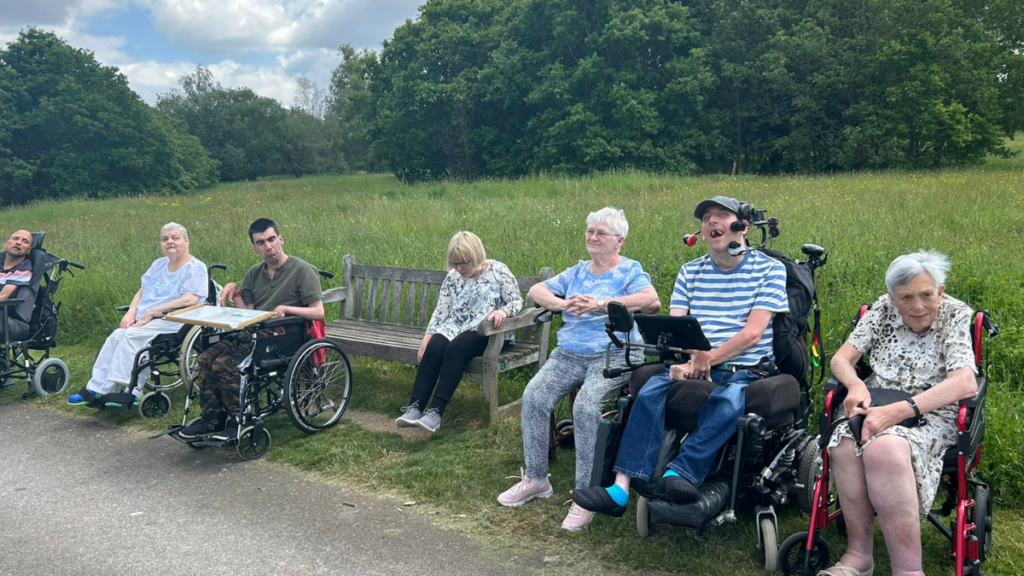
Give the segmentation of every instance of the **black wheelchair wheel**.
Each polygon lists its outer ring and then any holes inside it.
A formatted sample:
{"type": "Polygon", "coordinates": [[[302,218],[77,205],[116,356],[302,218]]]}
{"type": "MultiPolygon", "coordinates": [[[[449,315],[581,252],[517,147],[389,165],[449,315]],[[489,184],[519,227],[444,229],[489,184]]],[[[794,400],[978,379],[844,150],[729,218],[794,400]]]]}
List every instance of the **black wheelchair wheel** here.
{"type": "Polygon", "coordinates": [[[801,449],[798,455],[799,461],[797,471],[797,482],[800,486],[797,498],[800,509],[806,514],[810,514],[814,506],[814,499],[815,477],[821,465],[821,452],[815,437],[801,449]]]}
{"type": "Polygon", "coordinates": [[[256,427],[250,426],[243,429],[240,434],[236,450],[240,457],[247,460],[255,460],[260,458],[268,452],[272,442],[270,432],[264,428],[261,428],[261,432],[254,437],[256,427]]]}
{"type": "Polygon", "coordinates": [[[350,402],[352,389],[352,379],[350,363],[344,352],[329,339],[315,339],[304,344],[291,360],[285,379],[285,409],[294,426],[309,435],[332,427],[340,420],[350,402]]]}
{"type": "Polygon", "coordinates": [[[979,484],[974,489],[974,499],[975,503],[972,510],[971,521],[976,527],[972,534],[978,538],[978,559],[982,562],[986,561],[991,550],[992,540],[992,530],[993,526],[991,504],[991,495],[988,486],[979,484]]]}
{"type": "Polygon", "coordinates": [[[564,449],[575,449],[575,441],[573,433],[574,426],[573,421],[568,419],[566,420],[562,420],[557,423],[555,428],[556,434],[560,436],[565,435],[558,440],[558,447],[564,449]]]}
{"type": "Polygon", "coordinates": [[[778,559],[779,567],[786,576],[813,576],[828,567],[830,559],[830,550],[828,545],[822,537],[816,535],[814,545],[810,553],[811,557],[806,571],[804,568],[805,548],[808,532],[804,531],[792,535],[784,541],[779,550],[778,559]]]}
{"type": "Polygon", "coordinates": [[[169,413],[171,406],[171,400],[169,396],[162,392],[148,392],[141,398],[137,409],[140,416],[145,419],[159,418],[164,416],[169,413]]]}
{"type": "Polygon", "coordinates": [[[189,384],[195,381],[198,370],[197,361],[198,355],[202,352],[201,345],[201,339],[203,327],[199,326],[194,326],[186,335],[183,341],[179,352],[178,365],[179,374],[182,382],[189,384]]]}

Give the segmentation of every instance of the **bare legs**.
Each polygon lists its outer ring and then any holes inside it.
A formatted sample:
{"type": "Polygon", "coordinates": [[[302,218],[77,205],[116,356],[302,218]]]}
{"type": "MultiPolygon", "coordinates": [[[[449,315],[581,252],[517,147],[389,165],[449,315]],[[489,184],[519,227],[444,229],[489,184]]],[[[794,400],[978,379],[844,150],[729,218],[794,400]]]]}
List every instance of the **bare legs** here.
{"type": "Polygon", "coordinates": [[[865,449],[861,457],[855,456],[853,439],[845,438],[831,452],[833,472],[848,532],[848,549],[839,561],[862,571],[872,565],[874,516],[877,512],[891,560],[893,576],[922,576],[919,504],[914,474],[911,462],[909,443],[903,437],[887,434],[875,438],[865,449]]]}

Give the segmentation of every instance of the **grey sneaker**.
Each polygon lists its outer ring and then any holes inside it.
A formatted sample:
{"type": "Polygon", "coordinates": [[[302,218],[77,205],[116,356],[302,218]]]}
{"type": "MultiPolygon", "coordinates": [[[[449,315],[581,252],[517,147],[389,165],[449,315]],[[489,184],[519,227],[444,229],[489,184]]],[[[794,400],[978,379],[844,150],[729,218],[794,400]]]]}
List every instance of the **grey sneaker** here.
{"type": "Polygon", "coordinates": [[[423,414],[417,402],[403,408],[403,414],[394,421],[397,427],[416,427],[423,414]]]}
{"type": "Polygon", "coordinates": [[[436,408],[429,408],[415,424],[421,428],[431,433],[437,432],[441,424],[441,420],[442,416],[440,411],[436,408]]]}

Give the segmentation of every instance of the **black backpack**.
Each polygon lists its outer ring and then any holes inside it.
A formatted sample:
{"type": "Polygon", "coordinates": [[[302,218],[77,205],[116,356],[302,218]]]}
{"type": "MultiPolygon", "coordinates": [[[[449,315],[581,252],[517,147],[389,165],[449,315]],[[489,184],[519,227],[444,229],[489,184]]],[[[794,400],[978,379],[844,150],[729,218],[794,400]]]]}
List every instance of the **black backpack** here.
{"type": "Polygon", "coordinates": [[[775,250],[764,248],[759,251],[783,264],[787,275],[786,286],[789,304],[789,312],[775,315],[773,321],[773,347],[776,365],[781,372],[794,376],[802,386],[807,386],[810,367],[810,357],[807,347],[806,335],[811,331],[810,320],[816,298],[813,276],[806,264],[802,262],[798,263],[791,258],[775,250]]]}

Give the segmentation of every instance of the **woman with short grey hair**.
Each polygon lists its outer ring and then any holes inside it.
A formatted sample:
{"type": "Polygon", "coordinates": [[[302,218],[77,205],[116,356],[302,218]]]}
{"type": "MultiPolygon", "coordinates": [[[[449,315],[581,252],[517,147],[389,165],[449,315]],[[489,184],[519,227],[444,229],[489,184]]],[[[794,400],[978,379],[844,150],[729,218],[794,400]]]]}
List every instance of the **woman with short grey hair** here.
{"type": "Polygon", "coordinates": [[[138,382],[130,382],[136,354],[160,334],[177,332],[183,325],[161,319],[167,311],[196,304],[206,297],[208,290],[208,275],[206,265],[190,254],[190,244],[186,229],[180,224],[171,222],[161,227],[159,244],[164,256],[154,261],[141,279],[141,284],[119,326],[107,338],[94,364],[91,378],[83,389],[68,398],[68,405],[94,405],[98,402],[104,402],[109,406],[124,404],[131,399],[103,401],[103,397],[112,393],[130,391],[137,402],[143,391],[143,386],[150,373],[147,369],[138,374],[138,382]]]}
{"type": "Polygon", "coordinates": [[[819,576],[870,576],[874,573],[873,552],[874,519],[877,514],[888,548],[894,576],[923,576],[919,517],[929,511],[939,485],[944,452],[956,442],[956,402],[977,394],[976,373],[969,330],[972,312],[966,304],[945,294],[945,281],[950,265],[948,257],[934,251],[922,251],[895,258],[885,276],[887,292],[872,305],[831,361],[831,369],[848,391],[842,406],[844,416],[864,416],[860,437],[856,439],[848,423],[837,425],[828,445],[836,484],[848,533],[848,548],[837,564],[820,572],[819,576]],[[872,388],[908,392],[910,398],[885,405],[872,405],[872,388]],[[854,368],[863,355],[870,352],[873,375],[863,382],[854,368]],[[918,426],[907,426],[907,420],[926,414],[918,426]]]}
{"type": "MultiPolygon", "coordinates": [[[[607,207],[588,215],[584,239],[591,259],[579,262],[553,278],[532,286],[528,296],[541,307],[562,313],[564,325],[558,333],[558,344],[542,368],[529,382],[522,398],[522,433],[526,468],[517,484],[497,497],[503,506],[519,506],[533,499],[550,497],[553,493],[548,477],[548,430],[551,413],[559,400],[579,388],[573,409],[576,464],[576,488],[589,487],[602,407],[621,387],[629,376],[612,379],[604,378],[605,352],[609,339],[605,331],[609,302],[622,302],[629,310],[656,313],[660,308],[660,301],[640,263],[619,254],[629,229],[624,213],[618,209],[607,207]]],[[[581,531],[593,518],[595,514],[573,503],[562,525],[566,531],[581,531]]],[[[618,350],[611,352],[613,365],[625,365],[625,351],[618,350]]],[[[630,339],[637,342],[640,337],[634,326],[630,339]]]]}

